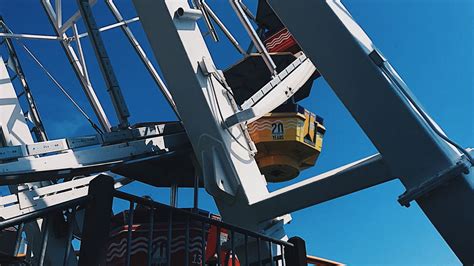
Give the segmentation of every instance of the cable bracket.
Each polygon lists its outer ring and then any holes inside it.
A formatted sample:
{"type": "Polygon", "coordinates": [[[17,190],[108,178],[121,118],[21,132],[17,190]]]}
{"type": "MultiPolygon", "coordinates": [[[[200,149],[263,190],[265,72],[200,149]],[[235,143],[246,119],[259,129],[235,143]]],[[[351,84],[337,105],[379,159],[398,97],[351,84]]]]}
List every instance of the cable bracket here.
{"type": "Polygon", "coordinates": [[[462,175],[470,174],[469,173],[471,165],[465,156],[462,156],[457,163],[449,168],[442,171],[427,180],[416,187],[408,190],[398,197],[398,201],[401,205],[406,207],[410,207],[410,201],[416,200],[434,190],[453,179],[462,175]]]}

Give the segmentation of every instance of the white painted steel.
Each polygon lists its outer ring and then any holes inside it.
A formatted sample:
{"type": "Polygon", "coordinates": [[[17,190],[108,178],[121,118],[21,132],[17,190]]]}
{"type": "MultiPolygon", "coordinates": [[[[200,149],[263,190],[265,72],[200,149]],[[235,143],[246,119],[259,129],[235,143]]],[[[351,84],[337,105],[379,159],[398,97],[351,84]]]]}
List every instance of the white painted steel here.
{"type": "Polygon", "coordinates": [[[312,76],[316,70],[315,67],[309,59],[308,60],[304,54],[301,55],[285,69],[277,75],[260,90],[242,104],[243,111],[239,112],[232,116],[226,119],[226,125],[230,127],[242,122],[252,122],[260,118],[266,114],[272,111],[293,96],[312,76]]]}
{"type": "MultiPolygon", "coordinates": [[[[81,85],[102,128],[106,132],[111,132],[111,125],[89,79],[85,65],[81,64],[82,59],[79,59],[75,51],[70,42],[64,41],[69,38],[65,31],[75,23],[78,18],[80,18],[80,12],[78,11],[67,21],[63,25],[60,29],[56,22],[56,14],[54,9],[51,5],[50,0],[41,0],[41,4],[42,4],[49,20],[53,26],[53,30],[63,39],[60,43],[81,85]]],[[[95,0],[90,0],[91,5],[97,1],[95,0]]],[[[79,52],[81,55],[82,51],[79,52]]]]}
{"type": "MultiPolygon", "coordinates": [[[[416,190],[447,169],[453,168],[460,159],[460,153],[438,134],[428,122],[414,106],[420,106],[413,97],[406,96],[413,94],[377,50],[369,38],[354,20],[346,8],[337,0],[295,0],[291,1],[281,0],[268,0],[269,4],[292,34],[304,52],[315,64],[319,71],[382,155],[393,175],[399,177],[408,191],[416,190]]],[[[454,177],[450,181],[420,197],[416,201],[435,227],[463,263],[474,263],[474,255],[472,251],[474,232],[474,211],[474,175],[471,170],[470,174],[464,174],[454,177]]]]}
{"type": "Polygon", "coordinates": [[[17,39],[26,39],[45,40],[54,40],[58,41],[59,40],[64,40],[60,37],[56,36],[45,35],[33,34],[24,34],[4,33],[0,33],[0,37],[6,38],[17,39]]]}
{"type": "Polygon", "coordinates": [[[223,119],[235,113],[231,103],[227,97],[226,89],[211,75],[207,76],[200,70],[199,63],[205,58],[213,61],[199,29],[194,21],[176,19],[175,12],[180,8],[189,8],[187,1],[165,1],[135,0],[134,3],[142,24],[152,48],[166,80],[171,94],[177,105],[182,121],[203,171],[204,181],[206,189],[215,199],[221,213],[225,219],[242,225],[247,224],[255,227],[257,221],[252,221],[253,217],[245,216],[235,208],[256,202],[267,195],[266,181],[260,172],[254,158],[250,155],[244,133],[240,127],[234,127],[228,130],[222,126],[223,119]]]}
{"type": "MultiPolygon", "coordinates": [[[[31,157],[20,158],[16,161],[0,164],[0,183],[10,182],[24,175],[40,174],[46,172],[58,172],[63,175],[71,173],[78,169],[90,168],[121,163],[132,160],[136,158],[168,152],[172,148],[182,145],[186,142],[186,136],[183,133],[170,136],[160,136],[120,143],[112,145],[91,147],[90,149],[76,150],[64,150],[60,153],[41,157],[31,157]]],[[[92,168],[91,173],[95,172],[92,168]]],[[[59,141],[65,142],[63,139],[59,141]]]]}
{"type": "Polygon", "coordinates": [[[21,145],[33,143],[33,139],[23,113],[14,88],[11,81],[2,57],[0,57],[0,124],[3,134],[0,138],[4,138],[7,146],[21,145]]]}

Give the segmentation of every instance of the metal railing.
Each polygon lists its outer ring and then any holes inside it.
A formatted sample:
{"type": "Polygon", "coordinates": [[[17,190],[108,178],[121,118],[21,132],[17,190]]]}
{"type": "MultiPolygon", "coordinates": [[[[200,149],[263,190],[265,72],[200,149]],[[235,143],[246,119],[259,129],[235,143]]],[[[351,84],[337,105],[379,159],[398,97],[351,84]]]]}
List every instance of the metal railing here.
{"type": "Polygon", "coordinates": [[[86,210],[79,259],[79,265],[165,265],[174,266],[203,265],[222,265],[229,266],[246,265],[250,266],[279,265],[299,266],[306,265],[306,253],[304,241],[299,238],[291,239],[287,242],[256,232],[211,218],[196,209],[179,209],[145,198],[114,190],[111,181],[105,176],[100,176],[92,181],[89,187],[89,193],[94,199],[86,210]],[[128,210],[122,211],[110,218],[110,214],[112,210],[112,198],[128,202],[128,210]]]}
{"type": "MultiPolygon", "coordinates": [[[[6,220],[0,222],[0,233],[10,230],[16,231],[14,250],[9,258],[13,261],[0,262],[0,265],[4,265],[1,263],[9,263],[7,265],[44,265],[45,262],[46,250],[48,246],[48,239],[51,232],[51,228],[58,214],[67,216],[67,237],[69,245],[64,250],[64,254],[56,254],[56,256],[63,256],[64,265],[68,265],[68,261],[71,251],[71,243],[73,236],[73,228],[75,217],[75,213],[79,206],[86,207],[92,199],[92,196],[88,195],[83,197],[42,209],[38,210],[6,220]],[[40,251],[32,261],[27,255],[25,259],[21,259],[19,255],[23,239],[23,233],[28,234],[27,224],[36,222],[40,219],[42,219],[40,231],[41,233],[40,238],[41,240],[40,245],[36,252],[40,251]]],[[[26,253],[31,255],[33,243],[28,243],[26,253]]]]}
{"type": "Polygon", "coordinates": [[[177,266],[202,265],[229,266],[246,265],[250,266],[281,265],[295,266],[306,265],[306,254],[304,240],[297,238],[284,241],[212,218],[207,212],[191,209],[179,209],[141,197],[115,190],[112,176],[100,175],[89,183],[89,195],[80,198],[39,210],[4,221],[0,221],[0,232],[6,229],[16,230],[16,241],[11,259],[17,258],[26,224],[42,219],[41,228],[41,245],[35,249],[38,255],[32,259],[27,255],[20,265],[44,265],[48,243],[48,235],[56,229],[54,219],[62,215],[67,221],[63,231],[66,232],[64,254],[60,252],[52,255],[62,257],[54,259],[63,261],[63,265],[70,265],[72,253],[79,258],[79,265],[162,265],[177,266]],[[74,216],[78,210],[84,210],[82,233],[79,237],[80,243],[79,253],[72,250],[73,230],[74,223],[80,221],[74,216]],[[113,199],[127,201],[129,209],[112,216],[113,199]],[[119,247],[119,261],[112,257],[111,246],[119,247]],[[117,224],[117,214],[124,218],[117,224]],[[117,235],[120,243],[114,243],[117,235]],[[111,229],[111,224],[116,226],[111,229]]]}
{"type": "Polygon", "coordinates": [[[174,229],[176,217],[182,222],[184,217],[184,259],[182,263],[187,266],[195,264],[200,265],[240,265],[285,265],[285,250],[295,246],[291,243],[272,238],[265,235],[214,219],[202,215],[196,212],[176,208],[144,198],[118,191],[114,191],[114,197],[130,202],[127,217],[128,222],[127,231],[126,266],[131,265],[132,241],[134,218],[134,214],[137,205],[147,208],[149,215],[148,225],[147,260],[146,264],[151,266],[154,249],[153,237],[156,209],[168,216],[167,225],[165,255],[163,265],[175,265],[177,260],[174,260],[171,252],[174,245],[173,240],[177,238],[171,234],[176,233],[174,229]],[[200,225],[200,231],[201,235],[197,237],[202,242],[197,245],[201,249],[191,258],[190,252],[191,228],[197,225],[200,225]],[[205,243],[206,235],[210,234],[213,227],[216,231],[217,241],[215,241],[215,247],[209,247],[210,243],[205,243]],[[214,256],[212,262],[204,254],[209,253],[210,248],[216,251],[214,256]],[[249,245],[256,243],[256,254],[249,251],[249,245]],[[221,232],[226,232],[227,239],[222,240],[221,232]],[[228,254],[228,258],[223,258],[224,254],[228,254]],[[265,250],[268,254],[262,254],[265,250]],[[249,242],[253,240],[251,244],[249,242]],[[250,258],[256,256],[256,258],[250,258]]]}

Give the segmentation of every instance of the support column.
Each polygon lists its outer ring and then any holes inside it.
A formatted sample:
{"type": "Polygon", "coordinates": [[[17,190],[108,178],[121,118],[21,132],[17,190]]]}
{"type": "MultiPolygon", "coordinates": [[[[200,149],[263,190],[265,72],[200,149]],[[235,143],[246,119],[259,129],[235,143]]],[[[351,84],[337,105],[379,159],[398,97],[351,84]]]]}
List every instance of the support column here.
{"type": "Polygon", "coordinates": [[[168,0],[164,1],[144,0],[133,0],[134,4],[142,25],[165,78],[169,90],[174,100],[201,169],[205,187],[208,193],[214,197],[220,212],[226,221],[248,228],[257,229],[258,222],[253,215],[243,215],[245,207],[265,197],[268,193],[266,182],[259,169],[250,151],[250,144],[245,137],[247,133],[239,127],[226,128],[222,126],[222,122],[228,117],[235,114],[229,94],[224,86],[210,72],[216,71],[213,61],[196,21],[199,17],[190,18],[176,16],[178,10],[187,12],[190,8],[187,0],[168,0]]]}
{"type": "Polygon", "coordinates": [[[292,237],[287,241],[295,246],[291,247],[285,248],[285,263],[286,265],[297,266],[307,266],[307,257],[305,241],[302,238],[298,237],[292,237]]]}
{"type": "Polygon", "coordinates": [[[106,257],[106,246],[109,238],[110,226],[110,222],[112,214],[112,209],[114,186],[114,181],[112,177],[105,175],[100,175],[92,180],[89,185],[89,193],[93,198],[91,203],[86,208],[85,213],[79,260],[79,265],[84,266],[105,265],[106,257]]]}

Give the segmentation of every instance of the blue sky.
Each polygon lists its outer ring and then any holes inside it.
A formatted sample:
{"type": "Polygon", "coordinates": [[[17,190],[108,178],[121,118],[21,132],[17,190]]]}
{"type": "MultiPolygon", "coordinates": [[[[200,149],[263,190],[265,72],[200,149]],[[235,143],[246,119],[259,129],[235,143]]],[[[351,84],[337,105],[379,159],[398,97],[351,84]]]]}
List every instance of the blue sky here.
{"type": "MultiPolygon", "coordinates": [[[[450,136],[465,147],[474,146],[473,93],[474,49],[474,3],[470,0],[345,0],[344,4],[404,79],[429,113],[450,136]]],[[[286,228],[289,236],[297,235],[306,239],[308,253],[354,265],[459,265],[459,261],[416,204],[409,208],[400,207],[396,200],[405,189],[397,180],[291,214],[294,220],[286,228]]],[[[302,105],[325,118],[327,132],[322,154],[316,166],[304,172],[290,184],[375,153],[376,150],[325,82],[320,78],[315,84],[310,97],[302,101],[302,105]]],[[[131,122],[174,120],[173,114],[120,30],[103,33],[103,37],[131,113],[131,122]]],[[[50,139],[94,133],[89,126],[19,47],[18,52],[44,120],[50,139]]],[[[15,33],[53,33],[38,0],[0,0],[0,12],[15,33]]],[[[93,114],[73,73],[59,45],[51,41],[25,41],[57,78],[89,113],[93,114]]],[[[115,123],[116,119],[89,43],[85,38],[83,42],[93,83],[110,119],[115,123]]],[[[240,42],[247,45],[249,40],[227,2],[220,0],[208,0],[210,4],[240,42]]],[[[241,58],[225,40],[215,44],[208,38],[208,43],[217,65],[223,70],[241,58]]],[[[127,191],[143,195],[147,194],[162,202],[168,202],[168,191],[136,183],[128,186],[127,191]]],[[[100,25],[112,23],[113,19],[100,0],[94,12],[100,25]]],[[[129,0],[116,0],[117,4],[127,18],[133,17],[135,13],[129,0]]],[[[192,206],[191,191],[182,189],[179,199],[179,206],[192,206]]],[[[216,211],[212,199],[201,191],[200,208],[216,211]]],[[[132,27],[151,57],[151,52],[138,23],[132,27]]],[[[63,0],[68,10],[66,16],[71,14],[76,5],[63,0]]],[[[251,9],[255,9],[256,1],[246,1],[251,9]]],[[[273,190],[280,186],[272,185],[269,189],[273,190]]]]}

